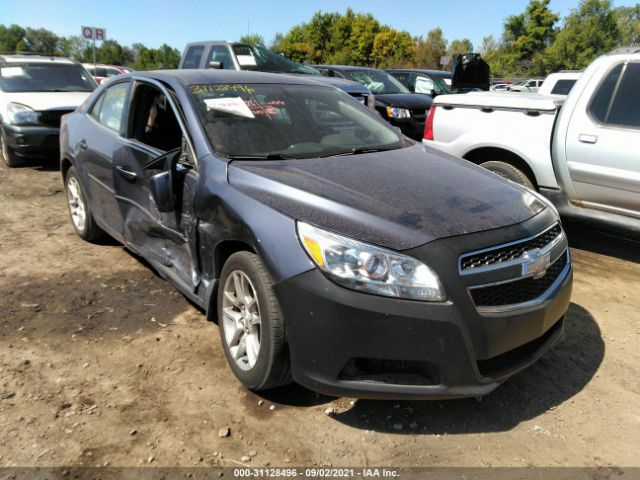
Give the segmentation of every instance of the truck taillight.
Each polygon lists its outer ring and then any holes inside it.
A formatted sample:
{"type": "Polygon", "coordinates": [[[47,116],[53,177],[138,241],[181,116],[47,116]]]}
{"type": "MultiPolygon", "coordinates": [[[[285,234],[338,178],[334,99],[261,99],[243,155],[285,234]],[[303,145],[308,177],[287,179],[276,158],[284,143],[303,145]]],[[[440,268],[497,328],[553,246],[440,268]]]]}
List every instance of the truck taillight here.
{"type": "Polygon", "coordinates": [[[434,141],[434,136],[433,123],[435,115],[436,107],[432,106],[429,111],[425,126],[424,135],[424,140],[434,141]]]}

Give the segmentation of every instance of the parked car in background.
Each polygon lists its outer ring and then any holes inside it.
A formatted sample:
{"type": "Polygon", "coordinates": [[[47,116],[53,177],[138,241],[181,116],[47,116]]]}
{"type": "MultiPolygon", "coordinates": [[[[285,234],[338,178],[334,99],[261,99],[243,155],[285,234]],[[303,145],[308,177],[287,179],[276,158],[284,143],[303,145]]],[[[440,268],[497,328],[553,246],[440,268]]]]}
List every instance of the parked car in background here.
{"type": "Polygon", "coordinates": [[[238,42],[222,41],[191,42],[186,46],[179,64],[179,69],[203,69],[244,70],[303,75],[313,75],[315,80],[335,87],[347,93],[371,109],[375,108],[372,93],[365,87],[359,83],[345,79],[324,77],[316,70],[308,66],[293,61],[281,55],[274,53],[260,45],[250,45],[238,42]]]}
{"type": "Polygon", "coordinates": [[[512,86],[512,82],[508,81],[501,80],[499,81],[495,81],[491,82],[490,91],[507,91],[508,87],[512,86]]]}
{"type": "Polygon", "coordinates": [[[510,85],[507,89],[507,91],[514,92],[521,92],[536,93],[544,81],[545,80],[539,79],[530,79],[524,80],[519,82],[515,84],[510,85]]]}
{"type": "Polygon", "coordinates": [[[2,155],[6,165],[10,167],[20,166],[26,158],[42,158],[57,154],[59,145],[58,138],[60,122],[63,115],[71,112],[84,101],[97,85],[87,71],[78,63],[66,58],[31,55],[0,55],[0,138],[2,155]]]}
{"type": "Polygon", "coordinates": [[[407,139],[375,114],[338,90],[310,77],[224,70],[183,70],[126,74],[102,85],[78,111],[65,117],[61,135],[61,166],[72,224],[80,237],[94,241],[104,230],[148,262],[219,325],[222,347],[232,372],[248,389],[264,390],[295,381],[317,392],[366,398],[442,398],[486,395],[514,374],[531,365],[561,338],[572,287],[572,270],[567,241],[555,210],[543,199],[480,168],[407,139]]]}
{"type": "Polygon", "coordinates": [[[566,97],[582,74],[582,71],[573,71],[571,72],[559,72],[550,74],[544,81],[537,93],[544,95],[552,95],[562,97],[566,97]]]}
{"type": "Polygon", "coordinates": [[[538,191],[554,202],[561,214],[571,217],[588,219],[640,233],[640,87],[640,47],[617,50],[594,61],[585,71],[565,99],[533,94],[514,95],[500,94],[479,94],[438,96],[429,114],[424,143],[483,166],[499,175],[538,191]]]}
{"type": "Polygon", "coordinates": [[[375,97],[375,108],[388,122],[397,127],[407,136],[418,141],[422,138],[426,118],[426,114],[432,103],[432,98],[428,95],[413,93],[406,87],[387,72],[370,68],[339,65],[314,65],[315,68],[328,77],[336,77],[355,81],[367,87],[375,97]]]}
{"type": "Polygon", "coordinates": [[[443,74],[448,73],[438,71],[422,69],[387,69],[386,72],[390,74],[406,87],[412,93],[418,93],[430,95],[432,97],[439,95],[452,93],[448,85],[445,83],[443,74]]]}
{"type": "Polygon", "coordinates": [[[100,84],[105,81],[116,76],[133,71],[132,69],[125,67],[115,65],[93,64],[83,64],[84,68],[91,74],[98,84],[100,84]]]}

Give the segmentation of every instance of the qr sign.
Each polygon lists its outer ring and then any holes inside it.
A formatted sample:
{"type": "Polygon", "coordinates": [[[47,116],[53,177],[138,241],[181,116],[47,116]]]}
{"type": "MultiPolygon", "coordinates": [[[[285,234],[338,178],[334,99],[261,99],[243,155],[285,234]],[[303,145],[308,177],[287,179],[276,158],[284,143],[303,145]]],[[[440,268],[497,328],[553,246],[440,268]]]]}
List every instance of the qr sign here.
{"type": "Polygon", "coordinates": [[[81,31],[82,37],[88,40],[93,40],[102,41],[106,40],[106,29],[102,28],[94,27],[82,26],[81,31]]]}

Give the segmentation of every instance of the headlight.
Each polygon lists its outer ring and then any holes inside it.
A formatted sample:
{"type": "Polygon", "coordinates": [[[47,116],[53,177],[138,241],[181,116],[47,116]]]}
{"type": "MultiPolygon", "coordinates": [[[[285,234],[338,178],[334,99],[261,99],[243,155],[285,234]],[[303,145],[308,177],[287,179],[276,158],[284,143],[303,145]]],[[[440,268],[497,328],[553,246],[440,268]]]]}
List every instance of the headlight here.
{"type": "Polygon", "coordinates": [[[17,125],[29,125],[38,124],[38,113],[32,109],[24,105],[16,103],[8,103],[7,108],[9,123],[17,125]]]}
{"type": "Polygon", "coordinates": [[[411,117],[410,110],[402,108],[390,107],[386,107],[387,115],[390,118],[401,119],[405,118],[409,118],[411,117]]]}
{"type": "Polygon", "coordinates": [[[423,301],[440,302],[446,300],[445,295],[437,275],[426,265],[414,258],[389,250],[357,241],[334,233],[328,232],[304,223],[298,222],[297,227],[298,236],[303,246],[315,264],[333,281],[346,287],[374,294],[398,298],[423,301]]]}

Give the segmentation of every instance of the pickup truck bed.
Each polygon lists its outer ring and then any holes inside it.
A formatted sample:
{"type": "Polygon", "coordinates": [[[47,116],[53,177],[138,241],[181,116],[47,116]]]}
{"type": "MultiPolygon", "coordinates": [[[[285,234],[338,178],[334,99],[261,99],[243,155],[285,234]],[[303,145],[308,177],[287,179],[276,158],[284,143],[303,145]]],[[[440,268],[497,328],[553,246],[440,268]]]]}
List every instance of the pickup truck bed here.
{"type": "Polygon", "coordinates": [[[524,171],[531,176],[532,183],[537,187],[559,188],[552,170],[548,168],[551,163],[550,140],[557,113],[562,104],[562,100],[535,94],[519,94],[496,92],[474,92],[468,94],[439,96],[434,100],[435,114],[433,125],[434,141],[426,143],[445,152],[468,159],[482,162],[503,159],[497,150],[504,148],[505,143],[510,144],[512,155],[532,160],[524,171]]]}

